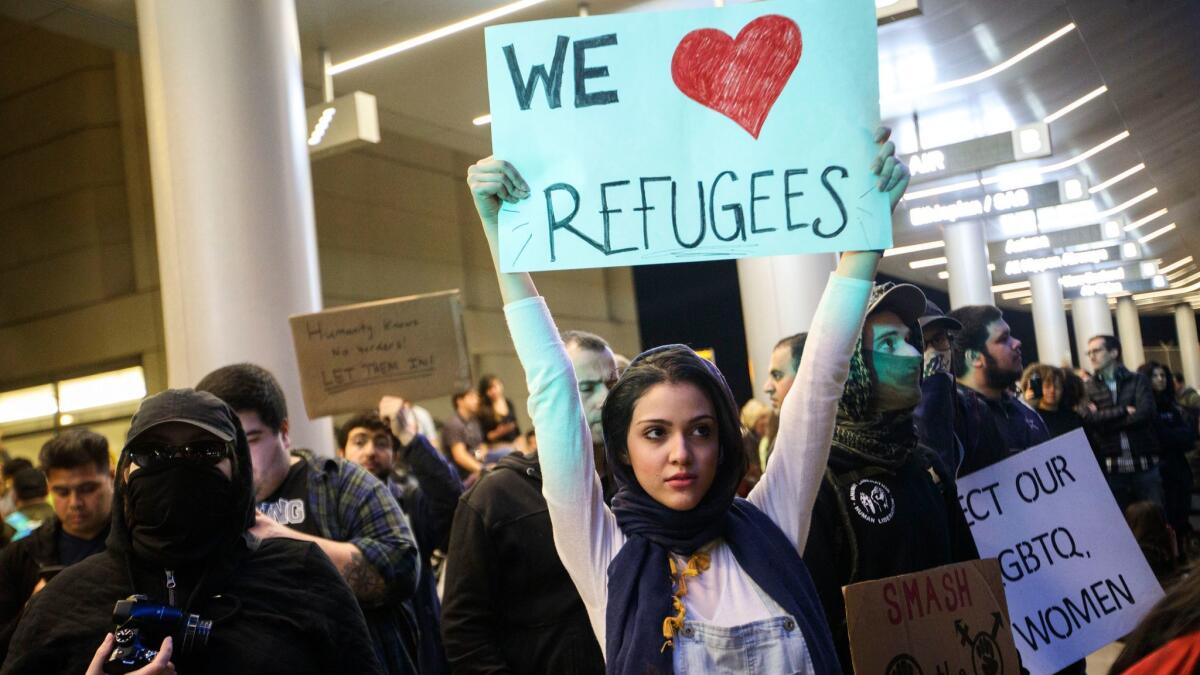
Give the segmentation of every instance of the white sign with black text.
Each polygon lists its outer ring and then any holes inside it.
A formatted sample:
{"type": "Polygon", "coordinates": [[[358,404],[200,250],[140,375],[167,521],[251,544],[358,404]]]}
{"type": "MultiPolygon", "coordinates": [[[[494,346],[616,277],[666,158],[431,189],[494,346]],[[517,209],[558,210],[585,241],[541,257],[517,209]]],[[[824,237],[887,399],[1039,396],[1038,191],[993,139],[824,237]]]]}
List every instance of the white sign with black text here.
{"type": "Polygon", "coordinates": [[[1033,674],[1053,673],[1128,633],[1163,594],[1161,589],[1116,504],[1083,431],[1078,429],[958,480],[959,500],[982,558],[998,557],[1005,585],[1014,637],[1026,668],[1033,674]]]}

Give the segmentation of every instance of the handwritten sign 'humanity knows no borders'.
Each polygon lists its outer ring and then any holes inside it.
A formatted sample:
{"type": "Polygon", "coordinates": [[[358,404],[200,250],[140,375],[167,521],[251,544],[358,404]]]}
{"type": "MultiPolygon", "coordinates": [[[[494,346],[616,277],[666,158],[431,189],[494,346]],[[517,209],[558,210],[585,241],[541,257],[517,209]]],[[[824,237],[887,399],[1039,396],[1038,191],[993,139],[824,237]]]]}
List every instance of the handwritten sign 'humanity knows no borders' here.
{"type": "Polygon", "coordinates": [[[505,272],[586,268],[825,251],[887,248],[891,243],[891,219],[886,195],[878,191],[869,169],[877,151],[873,136],[879,120],[875,10],[871,0],[834,1],[790,0],[709,9],[562,19],[488,27],[485,35],[494,155],[515,165],[530,185],[532,195],[518,204],[504,204],[500,216],[500,261],[505,272]]]}

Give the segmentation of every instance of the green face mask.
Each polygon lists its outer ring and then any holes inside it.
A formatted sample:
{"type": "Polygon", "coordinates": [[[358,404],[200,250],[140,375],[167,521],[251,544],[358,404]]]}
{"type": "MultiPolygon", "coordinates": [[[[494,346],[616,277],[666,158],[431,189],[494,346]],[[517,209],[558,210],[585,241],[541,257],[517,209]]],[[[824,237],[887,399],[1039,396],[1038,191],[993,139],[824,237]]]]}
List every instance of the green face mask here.
{"type": "Polygon", "coordinates": [[[923,363],[923,358],[919,355],[900,355],[871,351],[871,360],[874,391],[873,403],[878,410],[888,412],[904,410],[914,408],[920,400],[919,376],[923,363]]]}

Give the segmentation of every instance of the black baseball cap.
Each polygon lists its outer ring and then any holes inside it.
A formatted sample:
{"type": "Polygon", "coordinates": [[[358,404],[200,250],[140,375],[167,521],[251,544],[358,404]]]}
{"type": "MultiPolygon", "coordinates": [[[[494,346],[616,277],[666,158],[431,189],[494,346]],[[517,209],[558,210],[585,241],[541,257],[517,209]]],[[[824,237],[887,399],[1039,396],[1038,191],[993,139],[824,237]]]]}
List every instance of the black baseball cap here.
{"type": "Polygon", "coordinates": [[[962,330],[962,325],[958,320],[948,316],[932,301],[926,300],[926,305],[923,313],[919,320],[919,324],[923,332],[929,325],[940,325],[947,330],[962,330]]]}
{"type": "Polygon", "coordinates": [[[177,422],[189,424],[212,434],[226,442],[234,441],[237,436],[235,416],[226,404],[212,394],[191,389],[168,389],[143,400],[132,419],[125,446],[126,448],[147,430],[163,424],[177,422]]]}
{"type": "Polygon", "coordinates": [[[897,284],[887,282],[876,286],[873,290],[867,310],[867,316],[877,311],[887,309],[895,312],[902,322],[908,325],[917,324],[924,311],[927,301],[925,295],[917,286],[905,283],[897,284]]]}

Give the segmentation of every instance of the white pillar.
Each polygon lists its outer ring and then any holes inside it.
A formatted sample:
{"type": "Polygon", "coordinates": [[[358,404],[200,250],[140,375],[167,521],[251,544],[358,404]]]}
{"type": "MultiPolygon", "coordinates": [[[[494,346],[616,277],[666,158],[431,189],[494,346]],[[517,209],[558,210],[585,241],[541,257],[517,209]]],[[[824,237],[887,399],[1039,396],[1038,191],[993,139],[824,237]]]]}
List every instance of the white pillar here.
{"type": "Polygon", "coordinates": [[[1137,307],[1131,296],[1125,296],[1118,299],[1115,313],[1119,340],[1122,348],[1121,354],[1124,365],[1131,370],[1135,370],[1146,362],[1137,307]]]}
{"type": "Polygon", "coordinates": [[[988,269],[988,257],[984,227],[981,221],[966,221],[948,225],[944,227],[945,255],[947,259],[948,282],[951,309],[969,305],[994,305],[994,298],[991,289],[991,275],[988,269]]]}
{"type": "Polygon", "coordinates": [[[258,363],[277,375],[288,399],[293,444],[324,454],[332,453],[332,429],[328,418],[310,421],[304,411],[287,316],[320,309],[321,299],[297,23],[292,0],[208,0],[204,2],[136,1],[145,92],[169,382],[172,387],[194,386],[200,378],[217,367],[243,361],[258,363]]]}
{"type": "Polygon", "coordinates": [[[830,273],[835,270],[837,259],[834,253],[738,259],[737,264],[740,292],[752,384],[756,396],[765,399],[761,389],[767,373],[771,353],[775,344],[783,337],[808,330],[830,273]]]}
{"type": "Polygon", "coordinates": [[[1081,367],[1091,372],[1092,368],[1087,355],[1087,344],[1090,339],[1098,335],[1114,335],[1112,316],[1105,295],[1093,295],[1074,299],[1072,305],[1072,312],[1076,341],[1076,345],[1081,367]]]}
{"type": "Polygon", "coordinates": [[[1059,274],[1055,271],[1043,271],[1029,276],[1032,295],[1032,309],[1039,362],[1056,366],[1072,367],[1070,342],[1059,274]]]}
{"type": "Polygon", "coordinates": [[[1198,340],[1195,313],[1192,307],[1186,303],[1175,306],[1175,321],[1181,356],[1184,377],[1186,384],[1195,388],[1200,388],[1200,340],[1198,340]]]}

